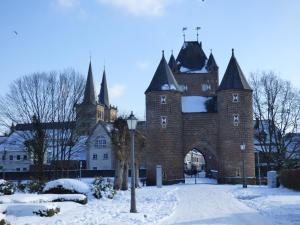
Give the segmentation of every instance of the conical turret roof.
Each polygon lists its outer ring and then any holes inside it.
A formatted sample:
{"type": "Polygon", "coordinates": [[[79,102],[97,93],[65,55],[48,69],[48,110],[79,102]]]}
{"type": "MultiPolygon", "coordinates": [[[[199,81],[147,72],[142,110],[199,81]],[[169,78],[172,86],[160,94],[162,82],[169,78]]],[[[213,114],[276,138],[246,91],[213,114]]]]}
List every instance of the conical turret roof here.
{"type": "Polygon", "coordinates": [[[164,55],[163,53],[162,58],[158,66],[150,84],[145,93],[147,93],[153,91],[164,91],[168,90],[175,91],[180,91],[180,89],[176,81],[172,72],[165,59],[164,55]]]}
{"type": "Polygon", "coordinates": [[[86,104],[96,104],[95,93],[93,78],[91,62],[90,61],[89,67],[88,74],[86,82],[86,86],[85,87],[83,103],[86,104]]]}
{"type": "Polygon", "coordinates": [[[176,61],[174,56],[173,53],[172,53],[169,60],[168,64],[169,66],[172,71],[173,72],[177,72],[178,70],[176,61]]]}
{"type": "Polygon", "coordinates": [[[207,69],[209,70],[213,70],[215,69],[213,68],[218,69],[218,67],[215,60],[213,55],[212,52],[211,52],[209,56],[209,58],[207,62],[207,69]]]}
{"type": "Polygon", "coordinates": [[[104,68],[103,75],[101,85],[100,92],[98,96],[98,100],[100,104],[105,105],[108,109],[109,107],[109,100],[107,84],[106,77],[106,73],[104,68]]]}
{"type": "Polygon", "coordinates": [[[236,59],[234,55],[234,51],[232,48],[232,55],[230,60],[223,78],[219,87],[218,90],[236,89],[241,90],[252,90],[247,81],[236,59]]]}

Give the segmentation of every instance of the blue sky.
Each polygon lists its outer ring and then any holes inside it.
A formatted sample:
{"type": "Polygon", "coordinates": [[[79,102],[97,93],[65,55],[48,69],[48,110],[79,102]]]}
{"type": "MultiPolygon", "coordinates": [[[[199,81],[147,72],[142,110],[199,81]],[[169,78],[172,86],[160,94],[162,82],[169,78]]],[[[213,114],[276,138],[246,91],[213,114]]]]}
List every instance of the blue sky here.
{"type": "Polygon", "coordinates": [[[91,53],[94,78],[98,94],[100,85],[103,67],[105,61],[111,103],[118,106],[120,113],[127,113],[132,110],[143,120],[145,109],[144,92],[149,84],[161,57],[161,50],[165,49],[165,54],[168,59],[172,49],[176,57],[183,43],[181,27],[188,27],[186,34],[186,40],[196,40],[195,27],[200,26],[199,38],[207,55],[211,49],[220,68],[220,81],[222,78],[231,54],[231,48],[235,48],[235,54],[246,77],[251,72],[266,70],[274,70],[283,78],[291,81],[295,86],[300,87],[300,75],[298,67],[300,63],[300,0],[204,0],[152,0],[42,0],[0,0],[0,95],[4,95],[7,91],[11,82],[25,74],[41,71],[60,70],[71,67],[86,76],[88,68],[89,58],[91,53]],[[19,35],[13,34],[14,29],[19,35]]]}

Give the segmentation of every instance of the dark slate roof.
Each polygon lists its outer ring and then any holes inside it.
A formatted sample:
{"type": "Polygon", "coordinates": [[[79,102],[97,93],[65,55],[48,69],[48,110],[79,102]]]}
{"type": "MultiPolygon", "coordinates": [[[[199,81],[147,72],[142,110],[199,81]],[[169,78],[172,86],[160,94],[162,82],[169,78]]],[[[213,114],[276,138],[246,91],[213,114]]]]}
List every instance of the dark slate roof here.
{"type": "Polygon", "coordinates": [[[207,58],[203,50],[202,49],[202,44],[197,41],[185,41],[180,51],[176,60],[177,64],[180,67],[178,68],[183,67],[192,70],[201,70],[205,65],[207,58]]]}
{"type": "Polygon", "coordinates": [[[180,91],[180,89],[177,83],[172,72],[165,59],[164,55],[163,53],[162,58],[157,68],[155,73],[149,86],[145,92],[146,93],[153,91],[160,91],[167,90],[176,91],[180,91]]]}
{"type": "Polygon", "coordinates": [[[212,53],[211,52],[208,60],[207,63],[207,69],[210,70],[214,70],[218,69],[218,68],[217,64],[212,53]]]}
{"type": "Polygon", "coordinates": [[[86,104],[96,104],[95,92],[93,78],[91,62],[90,62],[89,66],[88,75],[86,82],[85,90],[84,95],[83,103],[86,104]]]}
{"type": "Polygon", "coordinates": [[[230,60],[223,78],[219,87],[218,90],[236,89],[241,90],[252,90],[247,81],[236,59],[234,55],[234,50],[232,50],[232,55],[230,60]]]}
{"type": "Polygon", "coordinates": [[[100,92],[98,96],[98,99],[99,103],[107,107],[108,109],[109,107],[109,100],[107,84],[106,77],[106,73],[104,69],[103,74],[103,75],[102,79],[100,92]]]}
{"type": "MultiPolygon", "coordinates": [[[[41,123],[42,130],[43,129],[71,129],[75,128],[75,121],[70,121],[72,122],[55,122],[41,123]]],[[[15,130],[20,131],[33,130],[33,124],[31,123],[27,123],[23,124],[18,124],[15,126],[15,130]]]]}
{"type": "Polygon", "coordinates": [[[172,53],[168,63],[169,66],[173,73],[174,72],[178,72],[178,69],[176,61],[174,57],[173,53],[172,53]]]}

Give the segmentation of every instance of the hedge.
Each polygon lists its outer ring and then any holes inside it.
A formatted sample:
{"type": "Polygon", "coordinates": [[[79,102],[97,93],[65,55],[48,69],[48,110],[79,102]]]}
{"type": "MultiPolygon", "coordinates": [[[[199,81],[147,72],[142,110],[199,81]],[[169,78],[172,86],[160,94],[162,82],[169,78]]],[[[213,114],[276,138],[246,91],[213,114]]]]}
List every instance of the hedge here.
{"type": "Polygon", "coordinates": [[[290,169],[288,170],[284,170],[280,173],[279,180],[280,178],[280,183],[285,187],[300,191],[300,169],[290,169]]]}

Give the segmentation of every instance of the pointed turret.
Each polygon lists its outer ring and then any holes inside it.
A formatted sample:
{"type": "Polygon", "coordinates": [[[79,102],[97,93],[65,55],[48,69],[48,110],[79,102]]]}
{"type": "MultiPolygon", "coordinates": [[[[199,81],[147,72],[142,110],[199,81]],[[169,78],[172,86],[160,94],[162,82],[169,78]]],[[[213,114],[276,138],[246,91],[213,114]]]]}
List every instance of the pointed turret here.
{"type": "Polygon", "coordinates": [[[162,91],[169,90],[176,91],[180,91],[180,89],[169,66],[166,61],[164,56],[164,52],[163,51],[162,58],[156,71],[150,84],[145,93],[147,93],[153,91],[162,91]]]}
{"type": "Polygon", "coordinates": [[[212,51],[209,56],[209,58],[207,62],[207,69],[210,71],[214,70],[218,70],[218,66],[216,62],[212,53],[212,51]]]}
{"type": "Polygon", "coordinates": [[[200,70],[205,66],[207,58],[202,48],[202,44],[197,41],[185,41],[180,51],[176,60],[176,62],[178,66],[179,71],[182,72],[195,71],[200,70]]]}
{"type": "Polygon", "coordinates": [[[110,107],[109,104],[108,87],[107,89],[106,73],[104,68],[103,75],[101,85],[100,94],[99,92],[98,99],[99,103],[103,105],[108,108],[110,107]]]}
{"type": "Polygon", "coordinates": [[[232,55],[230,60],[223,78],[220,85],[218,89],[219,91],[222,90],[234,89],[241,90],[252,90],[247,81],[236,59],[234,55],[234,49],[232,49],[232,55]]]}
{"type": "Polygon", "coordinates": [[[86,104],[96,104],[95,92],[93,78],[92,70],[91,61],[90,61],[88,73],[85,89],[83,103],[86,104]]]}
{"type": "Polygon", "coordinates": [[[168,64],[173,73],[178,71],[178,70],[175,58],[173,54],[173,51],[169,60],[168,64]]]}

